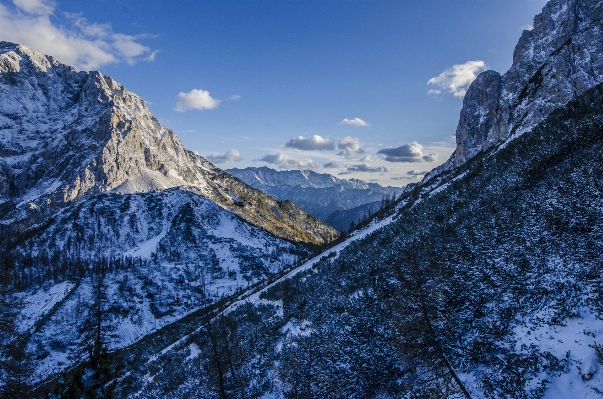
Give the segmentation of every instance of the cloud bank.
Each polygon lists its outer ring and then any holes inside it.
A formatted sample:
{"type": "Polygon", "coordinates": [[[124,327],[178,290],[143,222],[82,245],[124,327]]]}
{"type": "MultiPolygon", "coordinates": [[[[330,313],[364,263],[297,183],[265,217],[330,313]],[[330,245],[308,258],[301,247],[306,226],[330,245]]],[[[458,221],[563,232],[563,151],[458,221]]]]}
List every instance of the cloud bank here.
{"type": "Polygon", "coordinates": [[[345,118],[337,125],[351,125],[359,127],[363,127],[370,126],[370,124],[363,120],[359,118],[350,119],[346,118],[345,118]]]}
{"type": "Polygon", "coordinates": [[[409,170],[411,171],[407,171],[405,175],[401,176],[393,177],[392,180],[413,180],[422,178],[429,171],[409,170]]]}
{"type": "Polygon", "coordinates": [[[110,24],[104,24],[92,23],[79,14],[65,13],[56,13],[54,2],[46,0],[13,0],[12,6],[0,5],[0,36],[3,40],[24,44],[35,50],[55,57],[61,61],[80,70],[95,70],[112,63],[125,62],[129,64],[133,64],[139,61],[153,61],[157,52],[139,42],[149,35],[138,35],[134,36],[114,32],[110,24]],[[68,25],[56,25],[57,15],[64,16],[68,25]]]}
{"type": "Polygon", "coordinates": [[[217,164],[240,161],[243,160],[238,150],[233,149],[228,151],[224,154],[213,153],[208,156],[207,155],[207,159],[213,163],[217,164]]]}
{"type": "Polygon", "coordinates": [[[209,92],[204,90],[198,89],[194,89],[187,93],[181,92],[176,96],[179,100],[176,105],[174,109],[178,112],[184,112],[191,109],[201,110],[208,109],[212,109],[217,108],[221,101],[216,99],[212,98],[209,92]]]}
{"type": "Polygon", "coordinates": [[[389,162],[435,162],[437,159],[437,154],[423,155],[423,146],[416,142],[411,142],[411,143],[403,145],[399,147],[383,149],[377,153],[385,155],[385,160],[389,162]]]}
{"type": "Polygon", "coordinates": [[[310,159],[303,159],[297,158],[287,155],[283,153],[275,153],[273,154],[267,154],[260,158],[260,161],[276,165],[283,169],[290,168],[300,169],[305,168],[315,168],[319,166],[310,159]]]}
{"type": "MultiPolygon", "coordinates": [[[[460,98],[464,97],[469,86],[476,78],[479,73],[486,70],[488,67],[484,61],[478,60],[474,61],[468,61],[462,64],[457,64],[443,72],[439,75],[430,79],[426,84],[437,85],[443,89],[447,90],[455,96],[460,98]]],[[[433,89],[428,92],[430,94],[439,94],[437,89],[433,89]]]]}
{"type": "Polygon", "coordinates": [[[299,136],[295,138],[290,139],[285,145],[286,148],[291,148],[301,150],[305,150],[309,151],[316,150],[322,151],[329,150],[334,150],[335,146],[334,143],[318,135],[314,135],[309,138],[304,138],[303,136],[299,136]]]}

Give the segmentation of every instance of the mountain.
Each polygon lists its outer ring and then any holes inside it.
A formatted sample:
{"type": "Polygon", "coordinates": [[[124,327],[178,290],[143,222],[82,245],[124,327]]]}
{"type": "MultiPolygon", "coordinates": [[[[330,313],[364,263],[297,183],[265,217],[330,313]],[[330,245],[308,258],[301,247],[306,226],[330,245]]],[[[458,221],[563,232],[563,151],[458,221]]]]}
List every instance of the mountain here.
{"type": "Polygon", "coordinates": [[[267,167],[249,167],[242,169],[234,168],[226,171],[250,185],[267,193],[280,200],[292,200],[310,214],[326,222],[340,231],[346,231],[352,221],[357,222],[363,217],[368,209],[378,208],[380,203],[386,196],[398,197],[405,189],[394,187],[383,187],[375,183],[368,183],[358,179],[340,179],[328,174],[320,174],[310,170],[277,171],[267,167]],[[338,211],[337,224],[330,224],[329,219],[332,214],[338,211]],[[370,208],[353,209],[370,203],[374,203],[370,208]]]}
{"type": "MultiPolygon", "coordinates": [[[[455,158],[403,194],[393,215],[377,221],[253,294],[230,303],[198,323],[196,331],[184,332],[186,323],[159,332],[155,341],[130,349],[125,356],[113,358],[115,369],[128,368],[110,382],[113,394],[123,397],[270,397],[387,398],[418,397],[477,398],[598,398],[603,390],[603,300],[600,275],[603,258],[603,84],[597,84],[596,63],[603,41],[593,40],[584,54],[578,47],[562,63],[544,66],[541,81],[533,80],[522,98],[525,85],[510,86],[502,98],[522,99],[506,111],[515,129],[489,142],[477,133],[491,133],[497,117],[484,113],[482,118],[462,119],[471,112],[471,98],[466,98],[461,118],[468,130],[457,130],[459,163],[455,158]],[[565,93],[563,72],[579,71],[586,53],[593,61],[591,84],[563,101],[554,94],[565,93]],[[181,332],[177,340],[166,339],[172,330],[181,332]],[[522,122],[511,115],[526,115],[522,122]]],[[[535,33],[524,33],[514,54],[522,54],[527,36],[552,43],[539,59],[552,61],[567,48],[562,43],[581,43],[582,37],[602,33],[601,2],[574,0],[552,0],[535,19],[535,33]],[[559,45],[554,44],[561,31],[571,32],[559,45]]],[[[495,74],[487,72],[474,82],[467,94],[475,93],[495,74]]],[[[512,70],[529,70],[531,58],[517,57],[512,70]]]]}
{"type": "MultiPolygon", "coordinates": [[[[254,240],[249,226],[249,252],[264,245],[271,249],[270,261],[280,271],[250,285],[221,298],[206,290],[206,281],[223,280],[229,271],[212,269],[214,257],[203,260],[207,273],[199,273],[189,259],[170,259],[170,249],[183,245],[197,257],[205,253],[197,248],[214,247],[215,259],[224,259],[216,250],[227,241],[230,254],[238,251],[237,243],[209,228],[193,209],[208,206],[199,216],[223,210],[210,201],[186,206],[199,198],[192,189],[175,188],[157,193],[105,193],[55,216],[56,225],[40,226],[15,247],[14,255],[38,254],[54,245],[67,252],[69,237],[81,222],[87,231],[102,232],[100,240],[127,232],[146,238],[158,236],[144,231],[166,231],[158,254],[144,257],[144,244],[121,249],[142,256],[111,261],[111,243],[102,259],[87,263],[75,259],[65,267],[84,276],[73,280],[52,280],[41,289],[20,294],[29,305],[22,308],[20,326],[28,332],[28,350],[34,354],[36,374],[27,381],[39,382],[31,396],[44,396],[48,390],[69,398],[86,392],[107,397],[319,398],[598,398],[603,390],[603,293],[601,286],[603,242],[603,84],[596,81],[563,103],[555,101],[555,86],[563,93],[563,71],[580,71],[584,55],[577,47],[562,63],[543,67],[559,69],[530,83],[535,91],[550,87],[534,96],[519,85],[497,98],[523,98],[506,111],[516,129],[488,144],[478,132],[492,132],[497,113],[463,119],[475,105],[467,98],[460,117],[471,136],[457,129],[457,143],[467,144],[464,156],[452,160],[404,192],[390,215],[384,214],[317,256],[291,268],[282,268],[278,254],[291,250],[275,236],[254,240]],[[130,222],[120,213],[145,200],[147,212],[130,222]],[[85,350],[96,334],[111,345],[109,354],[94,346],[85,350]],[[152,333],[129,344],[125,337],[145,327],[152,333]],[[178,312],[172,323],[153,328],[156,318],[178,312]],[[155,206],[167,213],[174,203],[173,215],[164,219],[153,216],[155,206]],[[543,104],[542,114],[524,97],[543,104]],[[183,317],[185,304],[198,307],[183,317]],[[511,115],[527,115],[521,123],[511,115]]],[[[578,0],[551,0],[535,20],[534,35],[543,43],[556,41],[561,31],[571,32],[565,40],[580,44],[583,36],[602,33],[601,2],[578,0]]],[[[96,237],[96,233],[71,238],[75,253],[85,253],[96,237]]],[[[587,42],[594,77],[603,41],[587,42]]],[[[494,73],[484,73],[466,93],[476,93],[494,73]]],[[[511,69],[528,70],[530,58],[518,58],[511,69]]],[[[551,62],[566,49],[537,56],[551,62]]],[[[33,266],[19,272],[19,278],[27,278],[38,269],[33,266]]],[[[522,53],[525,44],[524,33],[515,53],[522,53]]],[[[24,359],[16,349],[11,359],[24,359]]],[[[224,281],[209,286],[219,291],[224,281]]],[[[234,226],[235,218],[221,225],[234,226]]],[[[250,263],[259,251],[245,259],[250,263]]]]}
{"type": "Polygon", "coordinates": [[[79,72],[49,56],[45,56],[22,45],[0,42],[0,197],[1,223],[8,232],[21,232],[33,225],[41,223],[62,210],[104,192],[132,193],[149,192],[184,186],[194,188],[198,194],[208,198],[247,221],[284,239],[321,245],[337,237],[336,231],[309,216],[294,204],[280,202],[230,176],[201,157],[185,149],[177,136],[163,125],[151,114],[143,100],[109,77],[96,72],[79,72]]]}
{"type": "Polygon", "coordinates": [[[99,342],[111,352],[137,342],[165,326],[198,313],[282,273],[316,248],[338,238],[337,231],[307,213],[291,201],[279,201],[232,176],[184,148],[178,137],[151,114],[143,100],[100,72],[81,72],[22,45],[0,42],[0,262],[2,279],[0,293],[0,363],[0,380],[0,391],[15,389],[10,381],[38,382],[74,366],[89,356],[88,348],[99,342]],[[25,366],[25,352],[35,358],[25,366]],[[9,369],[18,374],[12,381],[9,369]],[[11,364],[21,365],[16,372],[11,364]]]}
{"type": "Polygon", "coordinates": [[[353,227],[363,220],[367,220],[378,211],[382,208],[383,204],[382,202],[372,202],[347,210],[337,210],[330,214],[325,221],[325,222],[339,231],[348,231],[352,227],[353,227]]]}
{"type": "Polygon", "coordinates": [[[554,110],[565,105],[570,100],[603,81],[603,68],[602,47],[603,33],[599,27],[603,14],[603,6],[599,0],[578,0],[574,1],[554,0],[547,3],[540,14],[534,18],[533,29],[524,31],[514,51],[512,67],[503,75],[493,71],[482,72],[471,85],[464,98],[456,134],[457,148],[449,160],[429,176],[434,176],[463,164],[469,159],[502,141],[516,137],[530,130],[543,120],[554,110]]]}
{"type": "Polygon", "coordinates": [[[450,172],[441,182],[428,181],[403,197],[395,215],[374,223],[260,291],[217,312],[192,333],[184,334],[174,343],[151,344],[131,350],[127,377],[116,379],[113,392],[119,396],[227,397],[303,397],[598,398],[603,387],[603,298],[601,288],[601,267],[603,255],[603,85],[598,85],[553,112],[534,128],[502,146],[489,148],[450,172]]]}

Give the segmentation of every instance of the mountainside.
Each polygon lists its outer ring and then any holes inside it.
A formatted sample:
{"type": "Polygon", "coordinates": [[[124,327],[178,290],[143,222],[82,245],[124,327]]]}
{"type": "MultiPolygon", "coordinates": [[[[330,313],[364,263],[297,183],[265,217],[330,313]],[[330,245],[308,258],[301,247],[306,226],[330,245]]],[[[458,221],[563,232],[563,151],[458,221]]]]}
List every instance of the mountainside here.
{"type": "Polygon", "coordinates": [[[384,202],[372,202],[347,210],[339,210],[335,211],[328,216],[325,222],[339,231],[347,231],[357,225],[361,221],[370,219],[378,210],[382,208],[384,202]]]}
{"type": "Polygon", "coordinates": [[[157,121],[141,99],[110,78],[97,72],[78,72],[50,57],[38,53],[25,46],[0,42],[0,236],[0,365],[0,395],[26,382],[35,383],[61,372],[90,357],[89,347],[97,346],[113,351],[138,342],[164,326],[197,313],[283,272],[320,245],[334,240],[339,234],[332,228],[308,214],[291,201],[280,201],[246,184],[184,148],[176,135],[157,121]]]}
{"type": "Polygon", "coordinates": [[[483,71],[471,85],[465,96],[456,133],[457,149],[446,163],[434,171],[431,176],[461,165],[477,154],[508,138],[516,137],[530,130],[553,111],[597,84],[603,82],[603,4],[598,0],[551,0],[546,4],[541,13],[534,18],[533,29],[524,31],[515,49],[511,68],[502,76],[494,71],[483,71]]]}
{"type": "Polygon", "coordinates": [[[40,54],[24,46],[0,42],[0,198],[1,222],[6,231],[23,231],[33,224],[40,223],[61,210],[101,193],[113,190],[120,193],[150,192],[180,186],[194,187],[198,192],[251,223],[282,238],[321,245],[337,237],[337,233],[319,221],[309,217],[292,203],[282,203],[243,183],[216,167],[203,158],[185,149],[176,135],[164,126],[150,113],[143,100],[109,77],[96,72],[79,72],[51,57],[40,54]]]}
{"type": "MultiPolygon", "coordinates": [[[[358,179],[340,179],[328,174],[321,174],[308,170],[277,171],[267,167],[254,168],[250,167],[243,169],[229,169],[228,172],[246,183],[271,195],[278,199],[285,200],[292,200],[310,214],[328,223],[329,216],[337,211],[347,211],[371,203],[379,202],[387,196],[398,197],[405,189],[394,187],[383,187],[375,183],[367,183],[358,179]]],[[[359,212],[355,210],[344,217],[349,222],[332,226],[342,231],[346,231],[352,221],[357,222],[356,216],[359,212]]]]}
{"type": "Polygon", "coordinates": [[[23,242],[11,254],[11,260],[18,265],[15,285],[25,288],[22,299],[26,305],[20,316],[20,329],[29,335],[29,344],[39,361],[35,365],[32,378],[36,381],[61,371],[83,358],[95,331],[89,327],[97,321],[102,325],[104,343],[111,351],[129,345],[161,327],[271,275],[294,263],[303,252],[296,246],[251,225],[204,197],[183,189],[171,189],[155,193],[118,195],[113,193],[101,194],[65,211],[47,227],[23,242]],[[102,316],[97,320],[94,304],[101,301],[102,316]],[[96,297],[95,284],[102,288],[102,298],[96,297]]]}
{"type": "Polygon", "coordinates": [[[128,374],[113,380],[113,392],[123,397],[222,397],[311,397],[596,398],[603,389],[602,359],[603,309],[601,270],[603,254],[603,86],[597,86],[506,146],[488,150],[453,171],[447,182],[427,185],[406,196],[398,206],[397,214],[373,225],[311,261],[284,278],[200,324],[199,330],[181,336],[175,344],[150,345],[133,351],[128,374]]]}

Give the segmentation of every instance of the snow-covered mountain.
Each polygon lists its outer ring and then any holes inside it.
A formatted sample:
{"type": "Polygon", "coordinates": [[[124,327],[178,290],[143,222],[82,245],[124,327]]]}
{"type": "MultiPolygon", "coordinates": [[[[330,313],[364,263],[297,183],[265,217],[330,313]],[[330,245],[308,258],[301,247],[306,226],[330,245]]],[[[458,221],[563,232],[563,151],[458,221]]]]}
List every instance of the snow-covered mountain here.
{"type": "Polygon", "coordinates": [[[45,229],[19,245],[14,253],[21,275],[16,277],[18,286],[30,287],[23,292],[22,299],[26,305],[20,316],[20,331],[29,334],[29,345],[42,360],[36,363],[32,379],[39,380],[62,370],[85,357],[90,340],[90,323],[94,316],[90,307],[96,302],[94,284],[102,279],[102,325],[105,345],[112,350],[133,344],[149,333],[236,292],[293,264],[301,254],[298,247],[251,225],[232,213],[224,210],[212,201],[189,190],[175,188],[147,194],[101,194],[63,212],[45,229]]]}
{"type": "Polygon", "coordinates": [[[250,185],[267,193],[278,199],[285,200],[292,200],[310,214],[329,223],[329,217],[338,210],[336,225],[330,224],[344,232],[352,221],[358,221],[357,216],[364,217],[367,210],[378,208],[380,203],[386,196],[397,197],[403,192],[404,188],[390,187],[383,187],[375,183],[370,183],[357,179],[340,179],[328,174],[322,174],[309,170],[277,171],[267,167],[250,167],[243,169],[233,168],[226,171],[250,185]],[[366,207],[349,212],[344,212],[373,202],[372,207],[366,207]]]}
{"type": "MultiPolygon", "coordinates": [[[[310,252],[310,248],[336,239],[337,231],[304,211],[292,201],[280,201],[226,173],[199,156],[185,149],[177,136],[152,115],[142,99],[100,72],[81,72],[22,45],[0,42],[0,261],[3,287],[0,291],[0,317],[3,321],[0,333],[0,359],[3,365],[7,355],[16,360],[14,345],[23,341],[23,350],[35,357],[27,376],[17,380],[35,382],[61,372],[87,357],[87,348],[101,337],[93,335],[95,322],[103,332],[103,344],[112,351],[136,342],[163,326],[216,303],[285,270],[310,252]],[[6,325],[16,325],[20,341],[15,341],[15,333],[3,330],[6,325]],[[7,296],[4,286],[20,292],[7,296]]],[[[10,381],[8,370],[1,367],[0,381],[10,381]]],[[[0,392],[7,386],[0,382],[0,392]]]]}
{"type": "Polygon", "coordinates": [[[284,204],[241,182],[192,152],[185,149],[177,136],[163,125],[151,114],[143,100],[109,77],[96,72],[79,72],[49,56],[42,55],[25,46],[0,42],[0,211],[0,221],[7,232],[20,232],[32,225],[40,223],[61,210],[104,192],[133,193],[158,191],[174,187],[187,186],[251,223],[284,239],[321,244],[333,239],[338,235],[334,230],[307,215],[293,204],[284,204]]]}
{"type": "Polygon", "coordinates": [[[19,295],[30,305],[21,308],[19,318],[36,369],[32,382],[56,374],[34,392],[42,397],[48,390],[69,398],[86,392],[107,397],[304,398],[599,398],[603,389],[603,296],[601,270],[603,259],[603,85],[595,79],[566,99],[566,82],[587,82],[586,76],[598,76],[597,61],[602,54],[603,0],[551,0],[535,20],[535,32],[522,34],[512,70],[529,71],[533,59],[544,60],[523,86],[512,89],[507,79],[505,95],[497,94],[496,73],[483,73],[469,89],[457,131],[458,155],[403,193],[394,214],[375,221],[314,258],[264,282],[253,275],[253,258],[264,256],[262,263],[277,271],[295,255],[295,245],[256,230],[208,200],[196,195],[193,188],[134,194],[105,193],[69,209],[20,238],[11,254],[26,265],[15,278],[48,281],[42,288],[19,295]],[[64,263],[45,254],[49,250],[85,255],[96,242],[107,242],[102,259],[91,261],[77,259],[64,263]],[[117,351],[108,354],[83,348],[96,334],[117,351]],[[246,230],[244,235],[217,234],[200,216],[211,214],[222,231],[246,230]],[[511,121],[514,129],[495,139],[492,121],[511,121]],[[221,300],[215,296],[241,285],[246,280],[257,284],[221,300]],[[490,111],[470,104],[479,92],[492,101],[490,111]],[[211,266],[233,256],[240,268],[231,270],[211,266]],[[537,39],[533,55],[522,57],[528,36],[537,39]],[[511,98],[518,100],[506,110],[496,107],[511,98]],[[114,252],[141,255],[111,260],[114,252]],[[146,246],[156,238],[157,250],[150,256],[146,246]],[[128,215],[133,206],[143,210],[137,218],[128,215]],[[60,280],[63,272],[81,277],[71,280],[60,280]],[[60,379],[57,372],[78,363],[60,379]],[[173,255],[172,248],[186,247],[185,253],[173,255]],[[497,120],[497,111],[510,116],[497,120]],[[39,271],[45,257],[49,266],[39,271]]]}

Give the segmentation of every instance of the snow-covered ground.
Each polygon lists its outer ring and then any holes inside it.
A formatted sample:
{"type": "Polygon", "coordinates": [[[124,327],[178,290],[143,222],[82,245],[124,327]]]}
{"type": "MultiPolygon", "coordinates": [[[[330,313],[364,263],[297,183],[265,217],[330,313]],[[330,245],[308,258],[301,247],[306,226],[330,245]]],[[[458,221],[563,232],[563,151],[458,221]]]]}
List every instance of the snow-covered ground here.
{"type": "Polygon", "coordinates": [[[543,353],[549,353],[563,362],[567,369],[554,373],[548,372],[547,378],[549,381],[543,399],[592,398],[600,398],[601,394],[597,393],[593,388],[603,390],[603,376],[601,372],[601,365],[597,362],[594,344],[599,345],[603,343],[603,320],[598,319],[588,308],[582,308],[579,317],[565,319],[558,325],[542,322],[547,319],[547,314],[536,314],[514,327],[514,337],[516,341],[516,351],[520,353],[536,348],[543,353]]]}

